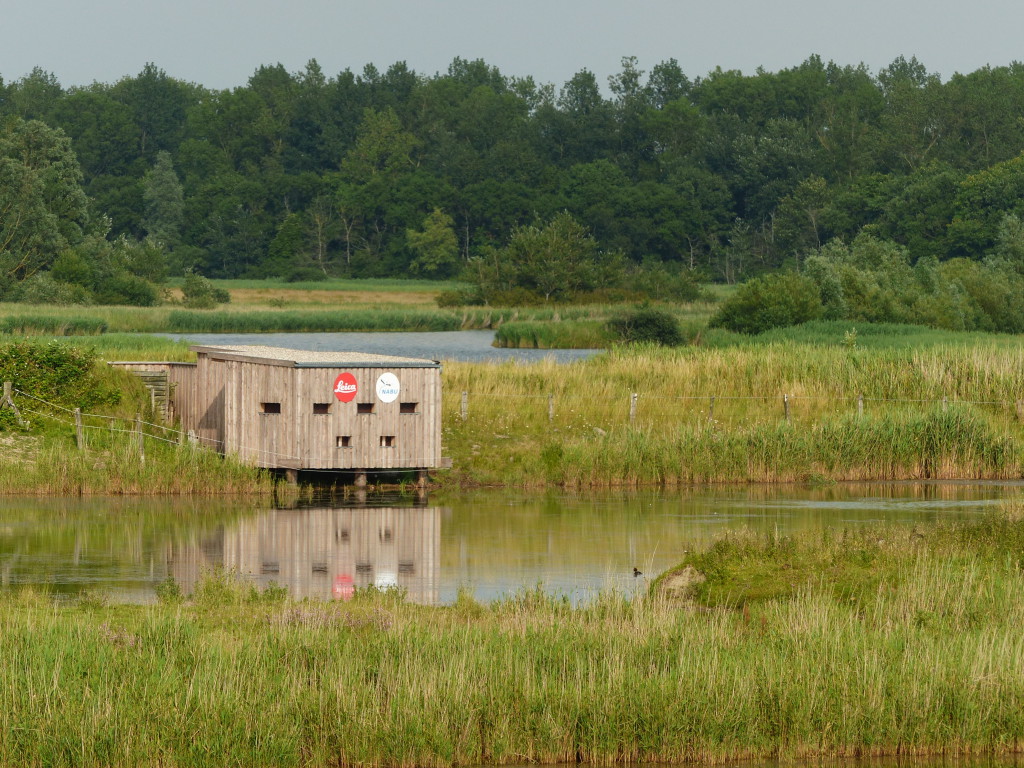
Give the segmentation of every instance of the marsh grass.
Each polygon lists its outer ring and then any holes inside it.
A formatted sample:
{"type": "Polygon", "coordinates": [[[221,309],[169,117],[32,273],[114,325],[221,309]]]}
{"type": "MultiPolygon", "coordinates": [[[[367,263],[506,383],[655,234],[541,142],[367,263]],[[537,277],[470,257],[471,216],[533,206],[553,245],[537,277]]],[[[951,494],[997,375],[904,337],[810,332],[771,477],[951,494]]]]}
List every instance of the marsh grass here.
{"type": "Polygon", "coordinates": [[[573,320],[555,323],[532,321],[523,322],[517,321],[507,322],[496,329],[494,346],[505,348],[566,349],[599,349],[608,347],[613,340],[607,328],[607,322],[603,320],[573,320]]]}
{"type": "Polygon", "coordinates": [[[291,602],[279,590],[263,595],[228,574],[209,574],[190,598],[173,595],[152,606],[115,606],[94,598],[57,603],[38,591],[0,595],[0,628],[5,642],[0,671],[0,765],[63,765],[436,766],[539,763],[727,762],[735,760],[1011,753],[1024,746],[1024,580],[1018,562],[1023,535],[1020,520],[991,518],[970,523],[905,529],[877,528],[793,538],[737,534],[693,558],[722,589],[680,602],[652,594],[630,600],[610,592],[581,607],[533,588],[486,606],[465,595],[443,609],[410,605],[394,592],[359,591],[350,603],[291,602]],[[761,581],[784,585],[753,594],[761,581]]]}
{"type": "Polygon", "coordinates": [[[617,348],[596,358],[581,362],[489,365],[449,362],[445,368],[444,441],[456,460],[455,481],[533,485],[626,485],[706,482],[1019,477],[1024,469],[1017,400],[1024,384],[1024,351],[1009,345],[937,346],[922,350],[825,347],[783,344],[718,348],[617,348]],[[468,395],[468,419],[461,419],[461,392],[468,395]],[[635,419],[630,421],[631,393],[637,393],[635,419]],[[858,399],[864,397],[863,417],[858,415],[858,399]],[[784,395],[788,395],[789,421],[785,418],[784,395]],[[549,421],[549,395],[554,417],[549,421]]]}
{"type": "Polygon", "coordinates": [[[131,421],[114,422],[116,431],[102,428],[87,430],[87,449],[79,451],[74,445],[73,430],[52,426],[44,434],[15,443],[17,451],[5,450],[5,461],[0,464],[0,495],[74,496],[91,495],[156,495],[167,494],[200,496],[225,495],[270,497],[274,491],[274,479],[267,473],[202,447],[167,443],[159,430],[148,429],[163,438],[144,437],[145,453],[141,458],[130,433],[131,421]]]}

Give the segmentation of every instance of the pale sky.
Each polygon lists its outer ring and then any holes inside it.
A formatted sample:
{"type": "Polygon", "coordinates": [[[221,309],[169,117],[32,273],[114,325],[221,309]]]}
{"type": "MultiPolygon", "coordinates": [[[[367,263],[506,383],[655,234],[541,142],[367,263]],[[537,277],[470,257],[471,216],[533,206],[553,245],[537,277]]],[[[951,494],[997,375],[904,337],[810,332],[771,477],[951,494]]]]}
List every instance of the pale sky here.
{"type": "Polygon", "coordinates": [[[65,86],[114,81],[138,73],[149,60],[174,77],[218,89],[244,85],[258,65],[280,63],[294,73],[315,57],[328,77],[373,62],[381,71],[400,59],[422,75],[445,71],[452,58],[483,59],[507,75],[527,76],[560,86],[580,69],[590,69],[604,85],[624,56],[636,56],[645,72],[658,62],[674,57],[691,79],[719,66],[751,73],[758,65],[772,71],[796,65],[814,53],[840,64],[866,63],[874,73],[900,55],[916,55],[930,70],[944,76],[1024,59],[1024,4],[1007,0],[843,0],[619,0],[361,0],[0,0],[0,75],[6,83],[21,78],[37,65],[56,75],[65,86]]]}

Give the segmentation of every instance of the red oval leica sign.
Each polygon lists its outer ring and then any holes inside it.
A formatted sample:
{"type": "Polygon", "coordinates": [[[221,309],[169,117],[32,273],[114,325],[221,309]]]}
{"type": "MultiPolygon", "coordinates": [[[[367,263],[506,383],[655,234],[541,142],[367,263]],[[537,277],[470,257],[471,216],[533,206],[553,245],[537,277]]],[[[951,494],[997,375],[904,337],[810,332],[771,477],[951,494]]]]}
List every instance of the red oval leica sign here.
{"type": "Polygon", "coordinates": [[[334,385],[334,393],[337,399],[343,402],[350,402],[356,397],[357,391],[357,383],[353,374],[346,372],[339,375],[336,379],[334,385]]]}

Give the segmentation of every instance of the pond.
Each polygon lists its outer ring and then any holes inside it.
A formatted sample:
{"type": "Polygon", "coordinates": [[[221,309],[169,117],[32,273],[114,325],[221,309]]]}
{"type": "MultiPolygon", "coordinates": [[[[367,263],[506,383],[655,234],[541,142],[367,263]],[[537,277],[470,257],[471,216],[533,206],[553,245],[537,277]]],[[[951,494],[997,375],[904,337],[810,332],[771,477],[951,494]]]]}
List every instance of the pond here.
{"type": "Polygon", "coordinates": [[[201,345],[249,345],[254,344],[315,351],[355,351],[439,360],[500,362],[510,360],[526,362],[547,359],[569,362],[590,357],[604,350],[573,350],[509,349],[492,347],[495,332],[486,330],[447,332],[281,333],[236,334],[154,334],[201,345]]]}
{"type": "Polygon", "coordinates": [[[288,508],[255,507],[248,503],[228,500],[102,499],[0,499],[0,589],[41,588],[68,595],[88,591],[131,602],[153,601],[156,585],[171,576],[188,592],[205,572],[225,568],[260,586],[285,585],[293,596],[328,599],[349,594],[354,587],[401,587],[412,601],[429,604],[452,603],[461,588],[486,602],[536,586],[579,602],[606,588],[631,593],[694,548],[703,546],[724,531],[744,527],[765,533],[862,525],[878,521],[910,524],[980,515],[1020,496],[1021,484],[908,483],[811,488],[762,486],[590,494],[491,491],[425,496],[386,495],[344,499],[323,499],[288,508]]]}

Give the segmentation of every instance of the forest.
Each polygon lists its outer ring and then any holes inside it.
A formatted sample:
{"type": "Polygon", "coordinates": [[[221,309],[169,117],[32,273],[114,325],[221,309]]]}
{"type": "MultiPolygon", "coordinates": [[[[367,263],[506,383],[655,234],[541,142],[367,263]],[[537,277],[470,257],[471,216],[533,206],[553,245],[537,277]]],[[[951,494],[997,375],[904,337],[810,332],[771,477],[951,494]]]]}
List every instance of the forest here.
{"type": "Polygon", "coordinates": [[[446,72],[424,75],[402,63],[326,75],[314,59],[297,73],[278,65],[260,66],[243,86],[221,91],[176,79],[152,63],[113,84],[63,85],[43,68],[0,83],[0,294],[7,300],[147,304],[159,300],[155,287],[168,275],[309,280],[321,276],[458,278],[557,299],[569,275],[576,291],[593,290],[618,275],[646,270],[729,283],[780,270],[799,272],[825,248],[844,253],[866,238],[898,253],[905,267],[1024,254],[1024,119],[1024,65],[1015,63],[942,78],[914,58],[899,58],[878,72],[810,57],[793,68],[749,74],[721,69],[692,78],[672,59],[643,70],[631,56],[605,84],[584,68],[561,86],[508,76],[481,60],[454,59],[446,72]],[[572,242],[578,259],[537,277],[572,242]]]}

